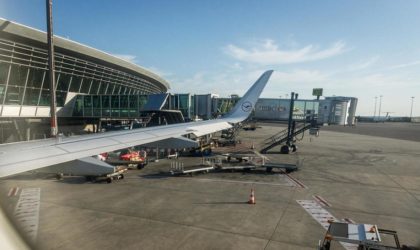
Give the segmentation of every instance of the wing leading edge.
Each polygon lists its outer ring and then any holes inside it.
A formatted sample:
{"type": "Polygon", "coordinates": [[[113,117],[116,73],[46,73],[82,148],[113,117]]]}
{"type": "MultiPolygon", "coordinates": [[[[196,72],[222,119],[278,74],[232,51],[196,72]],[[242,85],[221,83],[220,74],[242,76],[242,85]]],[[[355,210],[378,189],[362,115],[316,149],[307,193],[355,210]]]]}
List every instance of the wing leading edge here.
{"type": "Polygon", "coordinates": [[[8,176],[53,165],[107,152],[113,151],[134,146],[158,141],[170,138],[175,138],[189,134],[194,134],[200,136],[220,131],[232,127],[231,123],[236,123],[247,119],[273,71],[271,70],[263,73],[236,105],[228,115],[221,119],[203,121],[177,124],[147,128],[136,129],[127,131],[118,131],[74,137],[13,143],[0,145],[0,177],[8,176]]]}

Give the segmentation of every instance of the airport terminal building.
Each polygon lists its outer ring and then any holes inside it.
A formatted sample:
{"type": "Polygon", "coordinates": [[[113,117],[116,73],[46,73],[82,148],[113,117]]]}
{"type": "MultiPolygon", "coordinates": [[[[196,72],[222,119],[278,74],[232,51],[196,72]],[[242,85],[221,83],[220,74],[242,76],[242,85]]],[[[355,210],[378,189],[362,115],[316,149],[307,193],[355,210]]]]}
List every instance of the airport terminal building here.
{"type": "MultiPolygon", "coordinates": [[[[55,60],[57,115],[63,130],[67,124],[84,122],[91,117],[102,117],[113,118],[137,116],[139,108],[147,103],[148,96],[166,94],[169,88],[169,83],[159,76],[139,66],[106,53],[70,40],[59,37],[54,37],[55,49],[55,60]],[[74,119],[78,116],[82,119],[74,119]]],[[[1,125],[0,142],[42,138],[49,133],[38,128],[48,127],[48,118],[50,114],[50,96],[48,72],[47,44],[46,33],[20,24],[0,19],[0,121],[1,125]],[[35,132],[30,129],[35,127],[39,129],[35,132]],[[15,134],[16,129],[19,133],[15,134]]]]}

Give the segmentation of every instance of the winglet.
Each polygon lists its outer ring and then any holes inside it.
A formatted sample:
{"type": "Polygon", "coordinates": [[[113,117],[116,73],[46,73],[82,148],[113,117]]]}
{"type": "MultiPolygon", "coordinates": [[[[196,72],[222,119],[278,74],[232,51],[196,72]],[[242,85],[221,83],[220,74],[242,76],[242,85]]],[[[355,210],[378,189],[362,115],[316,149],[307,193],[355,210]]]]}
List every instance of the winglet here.
{"type": "Polygon", "coordinates": [[[259,78],[233,108],[224,118],[229,122],[234,123],[240,122],[248,118],[254,108],[257,101],[264,88],[271,76],[274,70],[268,70],[262,74],[259,78]]]}

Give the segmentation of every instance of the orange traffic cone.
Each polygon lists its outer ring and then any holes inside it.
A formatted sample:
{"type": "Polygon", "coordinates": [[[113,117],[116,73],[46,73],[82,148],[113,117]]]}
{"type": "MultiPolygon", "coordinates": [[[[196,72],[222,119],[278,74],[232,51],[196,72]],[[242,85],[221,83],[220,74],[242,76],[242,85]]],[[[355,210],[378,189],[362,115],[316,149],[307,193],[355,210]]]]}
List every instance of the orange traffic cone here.
{"type": "Polygon", "coordinates": [[[256,204],[255,198],[254,191],[255,190],[251,189],[250,200],[249,198],[248,204],[256,204]]]}

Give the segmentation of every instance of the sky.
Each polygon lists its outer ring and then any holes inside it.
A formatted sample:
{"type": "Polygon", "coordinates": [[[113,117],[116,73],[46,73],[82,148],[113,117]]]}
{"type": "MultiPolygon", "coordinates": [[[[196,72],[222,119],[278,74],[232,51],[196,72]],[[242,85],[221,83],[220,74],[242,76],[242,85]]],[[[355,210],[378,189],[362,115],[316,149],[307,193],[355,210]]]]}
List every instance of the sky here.
{"type": "MultiPolygon", "coordinates": [[[[362,0],[346,1],[342,0],[316,1],[245,0],[237,1],[202,0],[198,1],[166,0],[143,1],[127,0],[123,1],[99,0],[54,0],[53,5],[54,33],[112,54],[151,70],[170,82],[172,93],[216,93],[223,97],[233,94],[242,95],[261,73],[269,69],[275,70],[261,97],[283,98],[292,91],[299,93],[300,98],[312,99],[312,88],[324,88],[324,96],[349,96],[359,98],[357,114],[373,116],[376,96],[379,104],[379,96],[382,96],[381,112],[390,112],[390,116],[409,116],[412,98],[414,96],[413,116],[420,116],[420,1],[414,0],[399,1],[387,0],[362,0]]],[[[46,31],[45,0],[0,0],[0,17],[46,31]]]]}

